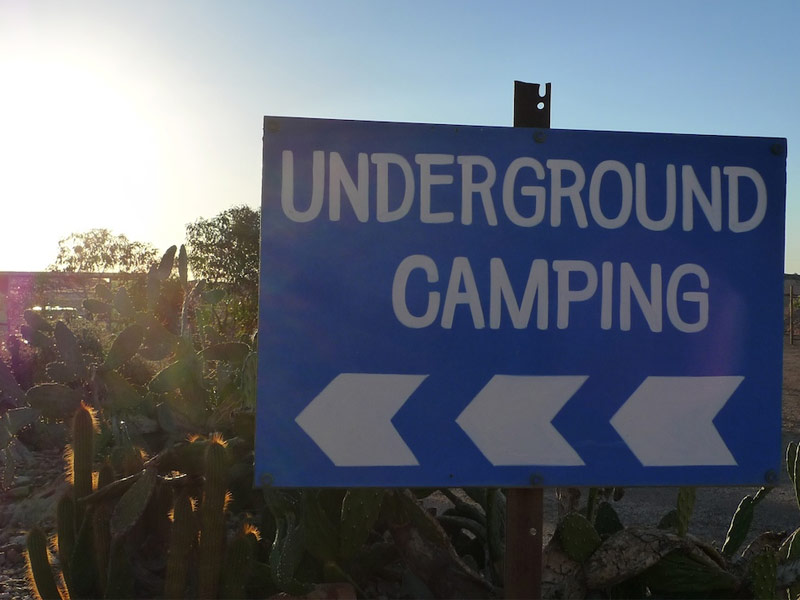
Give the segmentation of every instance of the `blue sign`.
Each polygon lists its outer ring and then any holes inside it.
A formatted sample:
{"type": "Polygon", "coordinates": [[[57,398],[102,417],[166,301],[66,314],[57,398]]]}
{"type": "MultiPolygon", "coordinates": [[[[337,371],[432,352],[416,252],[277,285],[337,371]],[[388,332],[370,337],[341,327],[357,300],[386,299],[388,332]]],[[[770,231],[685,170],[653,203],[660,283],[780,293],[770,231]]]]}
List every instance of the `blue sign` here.
{"type": "Polygon", "coordinates": [[[264,138],[256,482],[278,486],[578,486],[763,484],[777,477],[780,461],[786,139],[385,123],[266,117],[264,138]]]}

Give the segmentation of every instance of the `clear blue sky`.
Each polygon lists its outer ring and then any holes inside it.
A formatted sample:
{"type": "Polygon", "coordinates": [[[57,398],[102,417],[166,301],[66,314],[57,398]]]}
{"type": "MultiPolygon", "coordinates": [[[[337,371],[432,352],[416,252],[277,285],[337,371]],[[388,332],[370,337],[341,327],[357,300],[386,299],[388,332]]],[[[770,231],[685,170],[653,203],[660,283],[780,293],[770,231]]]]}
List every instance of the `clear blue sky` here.
{"type": "Polygon", "coordinates": [[[273,115],[497,125],[512,124],[513,80],[553,83],[552,126],[560,128],[788,137],[789,143],[786,271],[800,273],[800,240],[791,234],[800,228],[800,156],[794,145],[800,138],[800,1],[530,2],[410,1],[117,1],[113,2],[0,0],[0,203],[4,235],[0,237],[0,270],[41,270],[55,258],[59,237],[101,226],[162,248],[184,241],[185,224],[241,203],[258,206],[260,198],[262,116],[273,115]]]}

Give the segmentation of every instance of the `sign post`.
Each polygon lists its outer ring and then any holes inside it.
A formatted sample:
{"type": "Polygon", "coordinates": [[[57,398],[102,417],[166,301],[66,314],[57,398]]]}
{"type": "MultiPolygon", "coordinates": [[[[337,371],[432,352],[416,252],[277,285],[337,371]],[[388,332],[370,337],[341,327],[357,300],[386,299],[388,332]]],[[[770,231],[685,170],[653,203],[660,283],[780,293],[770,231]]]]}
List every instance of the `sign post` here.
{"type": "MultiPolygon", "coordinates": [[[[543,490],[540,486],[529,488],[512,488],[507,490],[506,541],[504,587],[505,597],[511,599],[524,599],[541,598],[542,571],[543,565],[543,523],[544,513],[543,490]]],[[[551,84],[547,83],[545,87],[545,94],[541,94],[540,85],[516,81],[514,92],[514,127],[550,128],[551,84]]]]}

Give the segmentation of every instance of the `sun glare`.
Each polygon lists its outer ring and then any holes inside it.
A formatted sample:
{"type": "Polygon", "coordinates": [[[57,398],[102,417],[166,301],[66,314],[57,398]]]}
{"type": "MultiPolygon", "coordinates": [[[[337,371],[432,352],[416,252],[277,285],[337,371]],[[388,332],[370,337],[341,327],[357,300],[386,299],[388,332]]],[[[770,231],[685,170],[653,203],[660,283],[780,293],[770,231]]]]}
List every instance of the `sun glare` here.
{"type": "Polygon", "coordinates": [[[116,75],[80,56],[50,53],[45,55],[0,56],[0,79],[3,83],[3,94],[0,100],[0,217],[6,225],[0,241],[0,271],[9,257],[22,250],[35,253],[45,248],[44,258],[38,262],[42,267],[54,258],[56,241],[72,232],[98,227],[120,228],[113,224],[124,218],[122,227],[137,225],[136,203],[144,197],[151,198],[158,193],[161,176],[155,120],[123,74],[116,75]]]}

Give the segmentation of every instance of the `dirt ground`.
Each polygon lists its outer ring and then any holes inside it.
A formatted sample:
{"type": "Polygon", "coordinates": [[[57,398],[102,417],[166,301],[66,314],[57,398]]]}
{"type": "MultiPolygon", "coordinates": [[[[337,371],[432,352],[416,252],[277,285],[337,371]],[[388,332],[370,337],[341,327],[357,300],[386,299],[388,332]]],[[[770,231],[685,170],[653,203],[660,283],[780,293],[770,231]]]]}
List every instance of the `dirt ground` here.
{"type": "MultiPolygon", "coordinates": [[[[690,525],[690,533],[708,541],[715,541],[718,548],[724,540],[730,520],[740,501],[745,495],[755,493],[758,487],[706,487],[697,489],[697,499],[690,525]]],[[[784,467],[780,473],[780,482],[756,509],[750,536],[767,531],[785,531],[789,533],[800,525],[800,513],[792,486],[784,467]]],[[[675,507],[678,488],[626,488],[624,498],[614,505],[625,525],[655,526],[663,515],[675,507]]],[[[782,430],[783,450],[789,441],[800,441],[800,339],[792,346],[784,343],[782,409],[783,413],[782,430]]],[[[552,534],[557,513],[557,505],[554,493],[549,490],[545,492],[545,542],[552,534]]]]}

